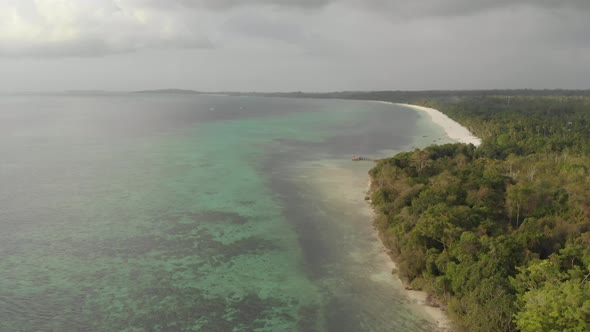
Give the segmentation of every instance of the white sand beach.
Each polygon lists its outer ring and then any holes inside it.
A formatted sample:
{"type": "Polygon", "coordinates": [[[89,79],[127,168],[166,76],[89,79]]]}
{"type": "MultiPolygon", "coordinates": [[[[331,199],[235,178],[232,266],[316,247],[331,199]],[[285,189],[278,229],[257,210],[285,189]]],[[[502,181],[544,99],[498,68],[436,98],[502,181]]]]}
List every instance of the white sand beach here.
{"type": "Polygon", "coordinates": [[[478,147],[481,143],[481,139],[473,135],[469,130],[450,118],[446,115],[438,110],[417,105],[400,103],[395,103],[383,101],[375,101],[380,103],[397,105],[413,109],[414,110],[427,113],[431,117],[432,122],[444,129],[446,135],[451,139],[461,143],[470,144],[470,143],[478,147]]]}
{"type": "Polygon", "coordinates": [[[397,103],[396,105],[407,107],[419,111],[426,112],[431,118],[433,122],[443,128],[448,137],[452,139],[461,143],[470,144],[470,143],[478,147],[481,143],[481,139],[473,135],[469,130],[450,118],[446,115],[439,111],[435,109],[416,105],[409,104],[405,104],[397,103]]]}

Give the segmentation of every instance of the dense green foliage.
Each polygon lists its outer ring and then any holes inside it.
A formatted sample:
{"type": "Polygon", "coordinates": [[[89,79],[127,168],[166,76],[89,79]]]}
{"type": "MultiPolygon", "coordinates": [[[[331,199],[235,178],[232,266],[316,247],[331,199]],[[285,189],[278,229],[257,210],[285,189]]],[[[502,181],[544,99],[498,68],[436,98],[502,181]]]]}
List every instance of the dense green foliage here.
{"type": "Polygon", "coordinates": [[[470,128],[475,135],[485,140],[479,151],[489,157],[504,159],[512,153],[519,155],[527,155],[537,153],[567,152],[590,155],[590,98],[584,97],[566,97],[562,96],[540,97],[495,97],[464,98],[461,102],[450,102],[441,100],[421,102],[441,110],[449,116],[470,128]]]}
{"type": "Polygon", "coordinates": [[[425,290],[447,305],[449,314],[459,330],[470,331],[590,331],[590,97],[487,96],[423,100],[422,105],[435,107],[471,129],[483,142],[479,148],[462,144],[450,144],[401,153],[392,158],[382,160],[370,173],[373,179],[372,201],[379,214],[377,223],[389,248],[398,259],[398,274],[414,287],[425,290]]]}

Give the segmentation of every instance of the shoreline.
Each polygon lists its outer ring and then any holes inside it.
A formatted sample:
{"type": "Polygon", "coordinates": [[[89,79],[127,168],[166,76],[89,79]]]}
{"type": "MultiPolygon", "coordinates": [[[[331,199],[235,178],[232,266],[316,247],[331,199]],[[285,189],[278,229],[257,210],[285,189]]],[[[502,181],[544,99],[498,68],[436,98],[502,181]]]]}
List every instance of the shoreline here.
{"type": "MultiPolygon", "coordinates": [[[[370,208],[373,223],[373,227],[378,236],[383,247],[393,264],[393,269],[392,274],[396,280],[399,280],[405,287],[403,292],[407,299],[418,306],[429,316],[436,322],[440,331],[445,332],[452,331],[452,329],[447,311],[440,307],[430,304],[428,298],[431,295],[424,291],[409,289],[408,285],[402,281],[397,274],[397,263],[383,240],[383,230],[378,227],[375,223],[378,215],[373,206],[371,200],[367,200],[367,207],[370,208]]],[[[472,144],[477,147],[481,145],[481,139],[472,134],[469,130],[440,111],[435,109],[411,104],[396,103],[383,101],[373,101],[375,102],[406,107],[418,112],[422,112],[428,114],[432,122],[443,129],[447,137],[459,143],[472,144]]],[[[365,196],[370,197],[373,179],[369,178],[368,187],[365,196]]]]}
{"type": "Polygon", "coordinates": [[[440,111],[435,109],[417,105],[397,103],[397,105],[428,113],[432,121],[443,128],[448,137],[461,143],[472,144],[477,147],[477,146],[481,145],[481,139],[472,134],[469,130],[440,111]]]}
{"type": "MultiPolygon", "coordinates": [[[[429,317],[430,317],[437,327],[437,332],[451,332],[452,330],[450,320],[447,311],[438,306],[432,305],[428,300],[430,294],[424,291],[411,289],[399,276],[397,273],[398,267],[397,263],[391,251],[386,245],[383,238],[383,230],[376,225],[376,220],[378,215],[373,206],[371,200],[366,200],[366,206],[372,219],[372,224],[375,235],[378,238],[384,252],[391,261],[391,275],[394,280],[404,287],[400,290],[405,297],[407,301],[413,304],[429,317]]],[[[370,178],[367,185],[366,196],[371,196],[372,179],[370,178]]]]}
{"type": "MultiPolygon", "coordinates": [[[[365,224],[376,244],[361,250],[366,254],[375,255],[381,272],[374,273],[367,282],[378,280],[388,283],[398,292],[400,300],[411,306],[416,314],[425,317],[432,325],[433,331],[440,332],[452,332],[453,328],[449,317],[444,305],[440,306],[430,300],[430,295],[424,291],[411,289],[400,277],[397,273],[398,265],[386,243],[383,238],[384,230],[377,226],[377,214],[370,200],[364,198],[371,195],[372,179],[366,172],[374,166],[367,164],[363,166],[351,166],[350,160],[324,160],[309,168],[316,171],[308,174],[311,183],[318,186],[321,194],[326,187],[334,189],[332,182],[340,176],[341,180],[337,181],[340,190],[338,201],[348,201],[348,206],[357,205],[358,222],[365,224]],[[359,168],[367,169],[359,172],[359,168]],[[366,219],[371,221],[368,225],[366,219]]],[[[400,106],[428,114],[432,124],[443,129],[443,134],[452,141],[480,146],[481,140],[473,135],[470,131],[438,110],[416,105],[394,103],[382,101],[368,101],[400,106]]],[[[332,201],[334,198],[328,195],[321,199],[332,201]]],[[[390,151],[383,157],[390,157],[392,153],[403,151],[390,151]]],[[[406,152],[410,146],[401,149],[406,152]]],[[[420,149],[427,146],[421,143],[420,149]]]]}
{"type": "Polygon", "coordinates": [[[472,144],[477,147],[481,145],[481,139],[472,134],[469,130],[440,111],[435,109],[417,105],[382,101],[373,101],[375,102],[406,107],[416,111],[428,114],[433,123],[443,128],[447,137],[460,143],[468,144],[472,144]]]}
{"type": "Polygon", "coordinates": [[[371,180],[366,173],[373,165],[353,163],[349,160],[337,159],[326,159],[313,162],[313,166],[305,167],[305,179],[317,193],[319,202],[328,202],[337,206],[338,213],[346,214],[351,213],[355,216],[349,221],[356,224],[354,234],[361,234],[370,240],[361,247],[356,247],[357,253],[350,254],[351,259],[350,266],[358,266],[358,259],[364,255],[368,255],[372,265],[363,267],[363,273],[369,273],[362,282],[369,290],[375,282],[391,290],[396,296],[394,302],[402,303],[416,315],[427,321],[431,326],[433,332],[452,332],[450,322],[445,311],[439,307],[432,306],[428,301],[428,296],[426,292],[408,289],[408,285],[401,280],[395,272],[398,268],[396,261],[392,257],[390,249],[383,243],[382,233],[375,223],[377,214],[372,205],[364,198],[370,190],[371,180]],[[338,194],[334,196],[335,187],[338,194]]]}

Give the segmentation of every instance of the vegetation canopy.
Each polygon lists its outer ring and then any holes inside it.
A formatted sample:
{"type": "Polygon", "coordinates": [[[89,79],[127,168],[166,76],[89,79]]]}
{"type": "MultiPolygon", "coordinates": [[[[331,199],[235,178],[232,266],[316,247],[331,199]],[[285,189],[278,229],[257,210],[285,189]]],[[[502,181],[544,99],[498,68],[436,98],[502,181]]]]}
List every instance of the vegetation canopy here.
{"type": "Polygon", "coordinates": [[[561,95],[551,96],[470,96],[413,100],[415,104],[436,108],[468,128],[483,141],[481,146],[450,144],[401,153],[392,158],[382,160],[370,172],[372,179],[372,201],[378,214],[377,224],[383,234],[386,243],[399,263],[398,274],[415,288],[425,290],[447,307],[451,318],[460,331],[590,331],[590,97],[561,95]]]}

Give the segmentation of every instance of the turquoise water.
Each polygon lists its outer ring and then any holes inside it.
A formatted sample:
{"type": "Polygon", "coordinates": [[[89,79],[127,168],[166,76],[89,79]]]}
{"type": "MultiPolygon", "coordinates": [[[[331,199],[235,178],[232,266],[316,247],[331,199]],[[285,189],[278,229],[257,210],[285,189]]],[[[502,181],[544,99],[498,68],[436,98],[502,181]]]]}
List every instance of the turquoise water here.
{"type": "Polygon", "coordinates": [[[378,253],[380,247],[371,232],[370,219],[360,213],[362,200],[356,201],[355,186],[366,184],[369,165],[348,162],[353,154],[378,156],[445,137],[442,131],[411,110],[391,105],[353,101],[204,96],[142,95],[123,94],[84,96],[5,96],[0,99],[0,331],[432,331],[432,323],[406,301],[392,283],[378,253]],[[317,185],[344,172],[357,183],[338,188],[342,181],[317,185]]]}

